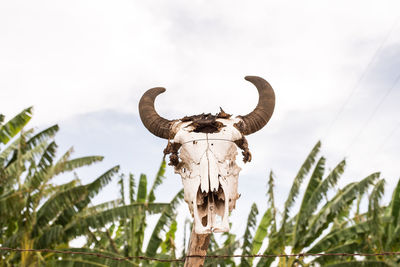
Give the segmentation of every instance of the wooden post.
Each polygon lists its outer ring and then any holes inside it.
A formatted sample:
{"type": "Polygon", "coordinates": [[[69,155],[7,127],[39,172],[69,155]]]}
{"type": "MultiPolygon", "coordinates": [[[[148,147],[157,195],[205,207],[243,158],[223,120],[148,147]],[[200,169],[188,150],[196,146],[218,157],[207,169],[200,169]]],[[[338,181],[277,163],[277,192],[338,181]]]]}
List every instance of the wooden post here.
{"type": "MultiPolygon", "coordinates": [[[[196,234],[194,231],[194,227],[193,227],[190,238],[189,246],[187,255],[195,255],[206,256],[210,240],[210,234],[196,234]]],[[[202,267],[204,263],[205,259],[205,257],[186,257],[184,267],[202,267]]]]}

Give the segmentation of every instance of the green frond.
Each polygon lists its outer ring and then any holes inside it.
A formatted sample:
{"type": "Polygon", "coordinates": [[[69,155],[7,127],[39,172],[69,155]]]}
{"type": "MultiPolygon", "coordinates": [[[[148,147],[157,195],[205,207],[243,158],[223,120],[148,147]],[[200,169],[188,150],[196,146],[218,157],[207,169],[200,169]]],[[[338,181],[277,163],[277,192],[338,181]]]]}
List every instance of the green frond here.
{"type": "MultiPolygon", "coordinates": [[[[350,241],[340,245],[334,246],[330,249],[323,252],[327,254],[330,253],[356,253],[358,250],[360,246],[360,242],[351,240],[350,241]]],[[[320,256],[313,259],[310,264],[312,265],[314,264],[318,264],[318,266],[325,266],[328,264],[342,261],[347,257],[333,256],[320,256]]]]}
{"type": "Polygon", "coordinates": [[[40,157],[48,145],[46,142],[42,142],[42,143],[36,146],[32,149],[28,151],[21,155],[20,153],[18,156],[18,160],[15,160],[4,169],[3,170],[3,174],[5,178],[5,179],[0,180],[0,185],[5,184],[12,184],[12,180],[16,179],[20,179],[21,175],[26,169],[25,165],[22,163],[34,161],[33,160],[34,158],[39,157],[40,157]]]}
{"type": "Polygon", "coordinates": [[[276,222],[277,224],[276,217],[276,212],[274,194],[274,175],[271,169],[269,176],[268,183],[267,197],[268,195],[268,201],[272,210],[272,217],[273,223],[272,228],[272,232],[276,232],[277,230],[276,222]]]}
{"type": "Polygon", "coordinates": [[[293,235],[294,247],[294,252],[298,252],[296,250],[299,240],[303,237],[301,235],[304,231],[310,218],[310,214],[306,213],[306,210],[309,210],[309,202],[312,196],[320,184],[325,170],[325,161],[326,161],[324,157],[320,157],[317,163],[311,176],[303,196],[302,202],[298,214],[297,212],[296,221],[294,227],[293,235]]]}
{"type": "Polygon", "coordinates": [[[87,188],[89,193],[88,197],[92,198],[98,194],[102,188],[103,188],[111,181],[113,176],[117,174],[119,171],[120,167],[121,166],[117,165],[108,170],[91,183],[87,185],[87,188]]]}
{"type": "MultiPolygon", "coordinates": [[[[207,255],[233,255],[236,250],[240,247],[240,242],[237,240],[236,242],[233,238],[233,241],[228,244],[225,244],[224,246],[213,251],[208,252],[207,255]]],[[[230,258],[207,258],[205,261],[204,266],[210,267],[217,266],[225,267],[230,266],[236,266],[234,259],[230,258]]]]}
{"type": "Polygon", "coordinates": [[[390,213],[394,221],[393,222],[394,225],[399,225],[400,223],[400,216],[399,218],[400,210],[400,178],[392,194],[392,196],[391,201],[389,205],[390,209],[390,213]]]}
{"type": "Polygon", "coordinates": [[[385,181],[382,179],[377,182],[372,191],[369,199],[368,212],[368,217],[371,218],[372,223],[374,227],[374,230],[372,234],[372,237],[377,245],[379,250],[383,250],[382,235],[382,231],[383,231],[382,227],[381,218],[382,208],[379,204],[379,202],[382,197],[384,193],[384,187],[385,181]]]}
{"type": "Polygon", "coordinates": [[[319,140],[311,151],[302,165],[296,176],[294,180],[287,199],[285,202],[283,216],[281,224],[281,228],[279,231],[281,240],[282,242],[286,233],[285,227],[287,219],[289,215],[289,211],[295,200],[299,192],[300,187],[304,179],[309,172],[315,161],[315,159],[320,150],[321,144],[319,140]]]}
{"type": "Polygon", "coordinates": [[[32,193],[31,196],[33,204],[34,203],[38,203],[42,200],[47,198],[55,193],[65,191],[77,186],[78,185],[80,181],[77,179],[75,179],[71,181],[60,185],[46,184],[41,187],[40,191],[32,193]]]}
{"type": "Polygon", "coordinates": [[[171,224],[174,220],[176,216],[172,213],[168,212],[164,212],[157,222],[156,226],[154,228],[149,240],[145,254],[147,256],[155,256],[159,247],[161,246],[162,240],[160,235],[162,231],[165,231],[171,224]]]}
{"type": "Polygon", "coordinates": [[[170,204],[170,207],[165,210],[161,215],[155,227],[154,228],[149,240],[145,254],[148,256],[154,256],[162,241],[161,236],[161,232],[165,231],[171,224],[175,219],[176,217],[175,211],[178,205],[181,201],[183,198],[183,188],[182,190],[177,193],[177,194],[172,200],[170,204]]]}
{"type": "MultiPolygon", "coordinates": [[[[396,225],[398,226],[393,226],[394,229],[392,233],[394,234],[389,235],[388,239],[386,242],[386,247],[390,249],[393,249],[399,251],[400,249],[400,224],[396,225]]],[[[391,226],[390,224],[389,226],[391,226]]]]}
{"type": "Polygon", "coordinates": [[[57,148],[57,144],[53,141],[47,146],[40,159],[37,165],[38,168],[42,170],[44,170],[48,168],[52,165],[56,152],[57,148]]]}
{"type": "Polygon", "coordinates": [[[53,165],[52,170],[53,168],[52,173],[53,171],[54,175],[58,175],[58,174],[62,173],[66,163],[70,158],[70,157],[73,152],[73,147],[70,147],[53,165]]]}
{"type": "Polygon", "coordinates": [[[269,208],[264,214],[259,224],[255,233],[254,237],[250,254],[258,254],[263,242],[266,237],[268,233],[268,229],[271,225],[272,220],[273,222],[272,213],[272,208],[269,208]]]}
{"type": "Polygon", "coordinates": [[[0,196],[0,222],[5,221],[19,215],[20,214],[16,212],[20,211],[24,208],[25,204],[24,200],[21,197],[19,192],[18,191],[16,192],[13,190],[8,192],[1,195],[0,196]]]}
{"type": "Polygon", "coordinates": [[[170,204],[170,206],[173,212],[175,212],[179,204],[180,204],[184,197],[184,189],[181,189],[174,197],[171,201],[170,204]]]}
{"type": "Polygon", "coordinates": [[[175,253],[176,248],[175,243],[175,236],[177,229],[177,221],[175,220],[173,220],[170,225],[168,232],[167,231],[165,235],[165,239],[162,243],[161,246],[161,250],[163,254],[169,253],[174,259],[176,256],[176,251],[175,253]]]}
{"type": "Polygon", "coordinates": [[[399,179],[397,184],[393,191],[391,200],[387,209],[386,214],[392,218],[392,222],[390,224],[386,224],[384,229],[387,240],[385,244],[386,249],[392,249],[396,247],[400,250],[400,215],[399,217],[400,209],[400,179],[399,179]]]}
{"type": "Polygon", "coordinates": [[[92,164],[103,160],[104,157],[102,156],[86,156],[88,157],[83,157],[72,159],[67,161],[62,164],[62,168],[56,172],[55,173],[56,175],[62,173],[72,171],[76,169],[84,166],[88,166],[92,165],[92,164]]]}
{"type": "Polygon", "coordinates": [[[345,266],[354,267],[394,267],[394,266],[382,261],[370,260],[356,261],[358,260],[352,260],[350,261],[345,261],[331,264],[325,265],[323,266],[330,267],[347,267],[345,266]]]}
{"type": "Polygon", "coordinates": [[[209,241],[209,245],[207,250],[207,254],[211,253],[211,252],[216,250],[219,249],[219,245],[216,240],[214,235],[210,235],[209,241]]]}
{"type": "Polygon", "coordinates": [[[163,158],[156,176],[154,180],[153,184],[148,195],[148,200],[146,200],[150,203],[155,201],[155,195],[154,193],[157,187],[162,184],[163,180],[165,179],[166,163],[165,158],[163,158]]]}
{"type": "Polygon", "coordinates": [[[320,202],[327,193],[330,188],[334,187],[337,183],[340,177],[343,173],[345,168],[346,163],[343,159],[329,174],[318,186],[314,191],[310,198],[308,202],[307,208],[304,212],[309,216],[315,211],[320,203],[320,202]]]}
{"type": "Polygon", "coordinates": [[[38,229],[46,226],[50,222],[56,219],[64,210],[72,207],[84,199],[88,194],[86,186],[79,186],[74,188],[63,191],[57,193],[51,197],[41,206],[37,212],[37,222],[36,224],[38,229]]]}
{"type": "MultiPolygon", "coordinates": [[[[15,146],[15,150],[11,151],[8,155],[7,161],[9,161],[5,164],[1,164],[6,168],[8,167],[17,160],[21,161],[21,159],[20,155],[27,153],[25,152],[31,148],[27,148],[26,141],[30,136],[33,132],[33,129],[29,129],[25,131],[21,131],[20,135],[16,138],[18,141],[17,146],[15,146]]],[[[32,157],[32,161],[36,158],[32,157]]]]}
{"type": "Polygon", "coordinates": [[[120,195],[122,202],[123,206],[124,205],[126,204],[125,199],[125,192],[124,179],[124,175],[122,172],[119,176],[118,185],[119,183],[120,189],[120,195]]]}
{"type": "Polygon", "coordinates": [[[187,218],[185,218],[183,229],[184,230],[183,237],[183,247],[181,255],[184,256],[186,255],[187,241],[187,229],[191,230],[193,226],[193,223],[187,218]]]}
{"type": "Polygon", "coordinates": [[[87,267],[85,266],[92,267],[108,267],[111,265],[100,264],[102,263],[92,262],[89,258],[88,260],[69,258],[64,258],[66,259],[62,259],[50,261],[47,262],[51,265],[48,266],[61,267],[87,267]]]}
{"type": "Polygon", "coordinates": [[[46,148],[43,152],[41,157],[37,164],[38,165],[32,165],[34,170],[33,174],[30,175],[29,174],[24,183],[27,189],[28,187],[30,191],[32,191],[40,186],[40,185],[46,183],[51,176],[51,172],[50,170],[52,166],[55,155],[57,148],[57,146],[55,142],[51,142],[46,148]]]}
{"type": "Polygon", "coordinates": [[[43,229],[43,233],[35,243],[35,248],[41,249],[44,248],[48,248],[52,246],[54,244],[56,244],[60,242],[63,234],[63,227],[60,225],[53,225],[43,229]]]}
{"type": "Polygon", "coordinates": [[[74,216],[82,211],[90,204],[91,199],[93,199],[100,191],[103,188],[109,183],[114,175],[118,173],[119,169],[119,166],[115,166],[110,169],[96,179],[92,182],[86,185],[82,185],[82,186],[71,189],[71,191],[76,190],[82,190],[78,188],[83,188],[84,192],[80,196],[79,200],[72,205],[62,210],[57,219],[56,223],[59,224],[64,225],[71,221],[74,216]]]}
{"type": "MultiPolygon", "coordinates": [[[[252,233],[254,230],[256,226],[256,216],[258,215],[258,211],[257,206],[254,202],[251,207],[250,212],[248,217],[246,229],[243,237],[242,250],[242,255],[247,255],[251,253],[252,245],[252,240],[253,238],[252,233]]],[[[242,257],[241,260],[241,266],[251,266],[250,263],[247,258],[242,257]]]]}
{"type": "Polygon", "coordinates": [[[326,235],[309,249],[306,253],[319,253],[324,252],[329,250],[333,247],[338,244],[342,244],[349,240],[354,240],[361,236],[365,235],[371,231],[371,221],[365,221],[367,222],[358,223],[349,227],[342,229],[326,235]]]}
{"type": "MultiPolygon", "coordinates": [[[[54,254],[49,256],[53,259],[48,261],[48,266],[71,266],[75,267],[96,266],[119,267],[127,267],[140,266],[129,260],[124,260],[120,261],[104,258],[97,257],[94,255],[68,254],[54,254]]],[[[105,250],[101,249],[75,248],[70,248],[60,249],[57,250],[65,250],[75,252],[95,253],[111,257],[116,257],[120,259],[121,255],[105,250]]]]}
{"type": "Polygon", "coordinates": [[[29,107],[18,114],[0,127],[0,143],[5,144],[7,144],[11,138],[12,138],[19,133],[22,129],[30,120],[32,116],[32,107],[29,107]]]}
{"type": "MultiPolygon", "coordinates": [[[[374,220],[378,219],[381,211],[382,207],[379,206],[379,202],[382,197],[384,193],[384,189],[385,181],[382,179],[377,182],[372,191],[369,199],[368,212],[369,217],[373,219],[374,220]]],[[[379,225],[379,223],[376,224],[379,225]]]]}
{"type": "Polygon", "coordinates": [[[137,202],[139,203],[143,203],[146,201],[147,195],[147,179],[146,175],[142,174],[141,173],[140,177],[138,189],[137,198],[137,202]]]}
{"type": "Polygon", "coordinates": [[[305,161],[302,165],[295,178],[291,189],[289,193],[289,197],[287,199],[285,203],[285,208],[284,217],[288,218],[287,217],[287,213],[288,213],[290,208],[293,204],[297,195],[298,195],[299,189],[303,180],[305,177],[309,172],[315,161],[315,159],[320,150],[321,144],[319,141],[313,148],[309,155],[307,157],[305,161]]]}
{"type": "Polygon", "coordinates": [[[13,153],[15,153],[15,150],[17,150],[21,141],[21,137],[17,137],[11,144],[8,144],[4,149],[0,151],[0,167],[3,168],[10,164],[7,162],[5,162],[11,159],[12,152],[13,153]]]}
{"type": "Polygon", "coordinates": [[[4,237],[4,241],[2,244],[3,247],[13,247],[11,248],[18,247],[20,244],[24,233],[21,231],[17,231],[6,237],[4,237]]]}
{"type": "Polygon", "coordinates": [[[65,231],[68,232],[68,236],[75,237],[85,233],[89,227],[96,229],[102,228],[108,223],[117,221],[123,219],[131,218],[135,216],[139,209],[144,209],[151,214],[159,213],[163,211],[169,207],[169,203],[137,203],[119,207],[108,210],[103,211],[91,215],[80,217],[79,215],[74,221],[74,222],[66,226],[65,231]]]}
{"type": "Polygon", "coordinates": [[[301,242],[301,245],[305,247],[311,244],[333,221],[336,216],[350,205],[356,199],[357,195],[365,192],[374,182],[379,176],[379,173],[373,173],[359,182],[347,185],[344,189],[339,191],[336,196],[325,205],[316,216],[314,216],[310,223],[309,229],[304,237],[301,242]]]}
{"type": "Polygon", "coordinates": [[[88,207],[82,210],[82,214],[87,215],[93,214],[94,213],[99,212],[110,209],[115,208],[121,205],[122,203],[122,199],[116,199],[114,200],[108,201],[97,205],[88,207]]]}
{"type": "MultiPolygon", "coordinates": [[[[265,255],[280,254],[282,251],[279,249],[283,246],[280,243],[278,236],[274,236],[276,237],[269,237],[268,243],[268,247],[265,250],[263,254],[265,255]]],[[[260,259],[256,266],[258,267],[271,266],[272,262],[275,261],[275,258],[271,258],[261,258],[260,259]]]]}
{"type": "Polygon", "coordinates": [[[46,141],[51,138],[53,138],[58,131],[59,130],[59,126],[57,125],[58,124],[51,126],[46,129],[41,131],[30,138],[29,139],[26,143],[28,148],[29,149],[44,141],[46,141]]]}
{"type": "Polygon", "coordinates": [[[135,193],[136,185],[134,175],[130,173],[129,176],[129,197],[130,203],[134,203],[135,202],[135,198],[136,192],[135,193]]]}

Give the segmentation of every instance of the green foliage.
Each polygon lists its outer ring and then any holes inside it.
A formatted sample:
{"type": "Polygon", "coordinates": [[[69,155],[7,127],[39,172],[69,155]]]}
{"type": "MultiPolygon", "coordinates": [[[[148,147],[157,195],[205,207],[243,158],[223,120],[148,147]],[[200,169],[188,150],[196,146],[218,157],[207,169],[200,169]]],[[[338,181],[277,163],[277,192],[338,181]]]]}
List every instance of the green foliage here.
{"type": "MultiPolygon", "coordinates": [[[[150,187],[146,175],[141,174],[137,182],[132,174],[127,175],[119,174],[119,165],[111,168],[88,184],[84,184],[72,173],[78,168],[91,165],[102,160],[101,156],[71,158],[72,148],[57,159],[57,145],[54,138],[59,129],[57,124],[37,133],[31,129],[23,129],[32,116],[32,108],[28,108],[4,124],[4,116],[0,115],[0,244],[7,247],[32,248],[49,248],[99,253],[110,256],[146,256],[167,259],[181,256],[176,250],[176,234],[179,228],[176,218],[177,209],[184,196],[182,189],[167,203],[156,202],[156,191],[165,179],[166,162],[164,158],[150,187]],[[119,175],[120,196],[111,201],[94,205],[90,201],[117,175],[119,175]],[[68,248],[69,241],[81,236],[86,240],[85,248],[68,248]],[[61,174],[70,175],[72,179],[62,184],[54,184],[54,178],[61,174]],[[159,216],[153,229],[149,229],[147,222],[149,214],[159,216]],[[150,234],[148,243],[143,240],[146,231],[150,234]]],[[[345,159],[326,173],[325,157],[317,157],[322,145],[319,141],[313,148],[295,176],[281,214],[276,209],[274,191],[274,173],[270,171],[267,183],[267,208],[257,224],[258,207],[254,203],[250,209],[244,234],[239,239],[233,233],[223,233],[222,243],[211,236],[208,255],[258,254],[263,247],[262,254],[307,253],[377,253],[383,251],[400,251],[400,180],[394,189],[390,203],[383,207],[380,202],[384,193],[384,182],[379,173],[374,173],[357,182],[350,183],[339,189],[335,188],[346,167],[345,159]],[[360,214],[360,204],[363,198],[368,200],[368,210],[360,214]],[[297,196],[301,196],[298,211],[293,210],[297,196]],[[354,212],[353,207],[356,201],[357,205],[354,212]]],[[[243,258],[236,260],[228,258],[206,259],[204,266],[253,266],[271,266],[274,261],[280,266],[399,266],[400,256],[381,256],[360,258],[350,257],[325,257],[321,256],[308,259],[290,257],[286,258],[243,258]]],[[[182,263],[165,263],[135,260],[119,261],[78,254],[67,255],[47,253],[28,253],[0,252],[0,266],[178,266],[182,263]]],[[[187,244],[184,238],[183,247],[187,244]]]]}
{"type": "MultiPolygon", "coordinates": [[[[145,254],[150,257],[155,256],[158,248],[160,247],[162,241],[161,236],[161,231],[166,231],[168,226],[173,227],[177,227],[172,225],[177,222],[175,221],[176,215],[175,211],[178,205],[183,198],[183,188],[172,200],[168,209],[164,210],[161,215],[155,227],[154,228],[149,241],[147,247],[145,254]]],[[[170,229],[170,236],[172,233],[170,229]]],[[[170,241],[163,241],[166,242],[172,242],[170,241]]],[[[168,238],[171,239],[171,236],[168,238]]]]}
{"type": "Polygon", "coordinates": [[[359,261],[354,260],[350,261],[346,261],[330,264],[324,266],[335,267],[339,267],[343,266],[344,267],[348,266],[355,267],[389,267],[394,266],[396,265],[391,265],[381,261],[375,261],[371,260],[359,261]]]}
{"type": "MultiPolygon", "coordinates": [[[[31,130],[21,131],[31,117],[31,108],[25,110],[8,122],[1,125],[0,131],[1,143],[5,145],[0,151],[0,233],[0,245],[28,249],[52,248],[72,250],[68,246],[68,242],[78,237],[85,237],[87,248],[73,249],[77,251],[98,252],[112,256],[122,256],[156,255],[163,258],[176,257],[174,239],[177,228],[176,209],[183,198],[183,189],[168,203],[155,202],[156,198],[155,191],[165,178],[165,161],[164,158],[148,194],[147,192],[147,177],[141,174],[137,188],[133,174],[129,174],[127,204],[124,183],[124,175],[120,174],[119,183],[121,187],[121,198],[94,206],[90,203],[119,171],[119,166],[113,167],[88,184],[83,184],[74,174],[72,180],[64,184],[52,184],[54,178],[61,174],[68,174],[83,166],[89,166],[104,159],[100,156],[94,156],[71,158],[72,148],[67,151],[56,161],[57,146],[54,137],[59,128],[54,125],[36,134],[31,130]],[[153,231],[146,250],[143,242],[147,215],[160,214],[159,220],[153,231]]],[[[47,265],[52,266],[138,266],[140,261],[117,261],[85,255],[63,255],[55,254],[0,252],[0,266],[10,266],[14,264],[25,266],[47,265]]]]}
{"type": "MultiPolygon", "coordinates": [[[[247,224],[243,238],[242,247],[242,255],[249,255],[251,251],[252,247],[252,240],[253,238],[252,233],[255,229],[256,225],[256,217],[258,214],[257,204],[253,203],[252,207],[251,207],[247,222],[247,224]]],[[[247,258],[243,257],[241,259],[241,266],[251,266],[251,262],[249,262],[247,258]]]]}
{"type": "MultiPolygon", "coordinates": [[[[183,197],[183,190],[179,191],[169,203],[161,203],[155,202],[156,198],[155,192],[156,188],[162,184],[164,178],[165,168],[165,161],[163,160],[149,192],[147,190],[148,179],[146,175],[141,174],[138,185],[136,185],[133,174],[127,176],[121,175],[119,180],[121,199],[126,205],[114,207],[108,210],[100,211],[95,216],[101,217],[87,217],[82,221],[77,221],[77,225],[71,225],[69,229],[74,230],[86,225],[89,229],[94,229],[88,237],[85,247],[94,247],[114,253],[118,253],[125,256],[144,256],[164,258],[175,258],[176,255],[174,239],[177,228],[176,215],[176,210],[183,197]],[[153,229],[148,229],[147,224],[147,217],[151,214],[159,214],[160,216],[156,224],[153,229]],[[128,177],[128,200],[125,200],[126,195],[124,177],[128,177]],[[151,233],[149,241],[145,245],[144,238],[145,230],[151,233]]],[[[154,263],[148,262],[142,262],[133,259],[132,264],[152,265],[154,263]]],[[[155,263],[153,265],[162,266],[171,266],[167,263],[163,264],[155,263]]]]}
{"type": "Polygon", "coordinates": [[[155,200],[155,196],[154,193],[157,187],[162,184],[163,180],[165,179],[166,163],[165,158],[163,158],[163,159],[160,166],[154,181],[153,184],[153,185],[148,195],[148,202],[152,202],[155,200]]]}
{"type": "Polygon", "coordinates": [[[301,184],[304,179],[311,169],[315,161],[316,156],[319,152],[321,146],[321,142],[318,142],[313,148],[309,155],[307,157],[297,174],[294,180],[287,199],[284,206],[283,216],[279,233],[280,244],[283,246],[286,233],[286,229],[287,220],[289,216],[289,211],[294,203],[297,196],[299,192],[301,184]]]}
{"type": "MultiPolygon", "coordinates": [[[[4,124],[0,126],[0,143],[4,144],[5,145],[16,135],[20,132],[25,125],[29,122],[32,116],[32,107],[29,107],[21,112],[13,118],[4,124]]],[[[1,116],[1,124],[4,120],[4,116],[1,116]]]]}
{"type": "MultiPolygon", "coordinates": [[[[273,221],[272,209],[270,207],[264,214],[258,226],[255,234],[254,237],[250,254],[258,254],[264,240],[267,236],[269,228],[270,226],[271,228],[271,224],[273,221]]],[[[273,229],[271,229],[272,233],[273,229]]]]}
{"type": "MultiPolygon", "coordinates": [[[[285,203],[279,229],[274,228],[272,222],[276,221],[275,206],[273,196],[273,177],[271,171],[268,183],[269,187],[267,194],[269,206],[258,226],[257,232],[253,241],[253,249],[252,253],[256,253],[265,241],[268,245],[263,254],[283,254],[288,253],[288,247],[292,255],[306,251],[310,253],[335,252],[349,252],[354,251],[365,252],[365,242],[374,230],[384,221],[379,204],[379,200],[383,193],[383,180],[377,181],[380,173],[373,173],[360,181],[351,183],[338,190],[334,188],[344,171],[346,161],[342,161],[324,177],[325,169],[325,158],[321,157],[315,162],[321,145],[318,141],[308,156],[295,177],[287,199],[285,203]],[[368,192],[371,188],[369,216],[365,217],[368,221],[354,224],[355,220],[349,219],[354,201],[368,192]],[[293,205],[296,197],[300,192],[300,187],[310,172],[309,178],[301,199],[299,209],[296,213],[290,216],[289,211],[293,205]]],[[[307,263],[302,259],[297,259],[293,257],[278,259],[278,266],[314,266],[314,264],[334,264],[335,260],[328,257],[318,257],[307,263]]],[[[258,261],[257,266],[269,266],[277,259],[271,258],[262,258],[258,261]]],[[[374,231],[376,236],[385,231],[374,231]]],[[[247,241],[243,240],[244,245],[247,241]]]]}
{"type": "MultiPolygon", "coordinates": [[[[79,180],[75,179],[65,184],[54,184],[53,180],[60,174],[74,171],[78,168],[90,165],[95,162],[101,161],[103,157],[95,156],[71,159],[71,150],[67,152],[56,162],[57,145],[53,139],[59,128],[56,124],[35,134],[32,129],[22,130],[31,117],[32,108],[28,108],[9,121],[2,125],[0,129],[0,142],[6,146],[1,147],[0,152],[0,243],[5,246],[22,248],[26,249],[55,248],[66,245],[75,237],[68,234],[67,225],[73,223],[90,203],[91,199],[97,195],[103,187],[111,181],[112,176],[118,172],[118,165],[88,185],[81,185],[79,180]]],[[[3,253],[0,254],[0,266],[17,264],[23,266],[30,266],[45,262],[48,258],[43,257],[40,253],[3,253]]]]}
{"type": "Polygon", "coordinates": [[[140,203],[144,203],[146,201],[147,197],[147,179],[146,175],[142,174],[141,173],[139,183],[137,196],[137,200],[136,201],[140,203]]]}

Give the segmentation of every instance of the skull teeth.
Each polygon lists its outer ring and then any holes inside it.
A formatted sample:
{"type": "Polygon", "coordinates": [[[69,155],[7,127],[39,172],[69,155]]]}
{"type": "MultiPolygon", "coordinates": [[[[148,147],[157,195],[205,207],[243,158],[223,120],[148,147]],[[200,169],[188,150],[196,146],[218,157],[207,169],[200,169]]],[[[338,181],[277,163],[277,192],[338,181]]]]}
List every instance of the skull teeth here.
{"type": "Polygon", "coordinates": [[[210,191],[208,193],[202,192],[200,186],[196,195],[196,205],[194,205],[194,209],[195,229],[196,233],[200,234],[204,234],[214,232],[225,232],[229,230],[228,214],[229,212],[229,204],[225,196],[225,192],[222,184],[219,184],[218,190],[210,191]]]}

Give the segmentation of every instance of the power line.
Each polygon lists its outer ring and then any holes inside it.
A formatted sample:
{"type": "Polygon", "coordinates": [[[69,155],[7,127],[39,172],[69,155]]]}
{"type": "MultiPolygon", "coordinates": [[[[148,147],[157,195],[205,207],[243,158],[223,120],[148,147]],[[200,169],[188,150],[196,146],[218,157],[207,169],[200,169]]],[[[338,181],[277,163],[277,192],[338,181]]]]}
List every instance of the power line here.
{"type": "Polygon", "coordinates": [[[364,123],[360,129],[354,137],[350,143],[346,150],[346,151],[345,155],[353,145],[359,138],[363,132],[366,127],[367,127],[369,123],[375,115],[380,107],[383,103],[392,90],[395,88],[400,79],[400,73],[396,78],[394,82],[391,87],[387,90],[385,94],[377,105],[373,111],[364,123]]]}
{"type": "Polygon", "coordinates": [[[76,251],[60,250],[46,249],[24,249],[16,248],[0,247],[0,250],[6,251],[23,252],[42,252],[46,253],[67,254],[94,256],[99,258],[103,258],[112,260],[121,261],[133,260],[137,259],[147,261],[170,262],[184,262],[188,258],[256,258],[297,257],[301,258],[303,257],[330,256],[334,256],[338,257],[343,256],[393,256],[400,255],[400,252],[391,252],[369,253],[310,253],[288,254],[264,254],[242,255],[187,255],[181,258],[173,259],[167,259],[157,258],[142,256],[133,256],[123,257],[111,256],[99,253],[86,252],[76,251]]]}
{"type": "Polygon", "coordinates": [[[373,154],[373,161],[376,158],[378,154],[386,144],[392,137],[395,133],[400,127],[400,120],[395,126],[391,132],[386,136],[378,147],[373,154]]]}
{"type": "Polygon", "coordinates": [[[400,17],[398,17],[393,24],[389,31],[376,50],[368,63],[366,67],[363,71],[361,75],[351,90],[350,93],[339,109],[334,118],[331,122],[326,131],[324,135],[326,140],[328,138],[332,128],[337,121],[341,114],[343,113],[344,109],[350,101],[352,97],[363,80],[373,63],[391,35],[397,24],[400,18],[400,17]]]}

